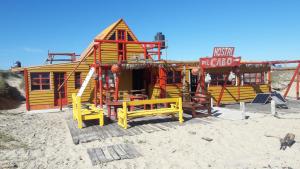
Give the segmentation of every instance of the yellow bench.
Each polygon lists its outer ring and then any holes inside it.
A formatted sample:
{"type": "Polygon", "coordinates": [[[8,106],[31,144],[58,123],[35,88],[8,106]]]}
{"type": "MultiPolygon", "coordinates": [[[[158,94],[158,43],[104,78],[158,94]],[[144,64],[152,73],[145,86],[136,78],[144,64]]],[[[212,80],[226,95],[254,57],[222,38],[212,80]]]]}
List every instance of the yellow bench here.
{"type": "Polygon", "coordinates": [[[123,108],[118,110],[118,125],[119,125],[125,129],[127,129],[127,121],[130,119],[148,116],[165,115],[171,115],[173,116],[178,113],[178,116],[180,124],[184,122],[183,118],[182,99],[180,98],[166,98],[162,99],[144,100],[127,101],[123,102],[123,108]],[[170,107],[165,107],[148,110],[129,110],[128,112],[128,106],[136,106],[145,105],[162,104],[166,104],[171,102],[170,107]]]}
{"type": "Polygon", "coordinates": [[[75,95],[77,94],[73,93],[72,96],[73,115],[73,119],[78,121],[78,128],[82,128],[82,122],[86,120],[99,119],[99,125],[102,126],[104,125],[104,120],[103,109],[98,108],[93,104],[88,104],[89,107],[87,108],[82,108],[81,101],[81,97],[75,95]]]}

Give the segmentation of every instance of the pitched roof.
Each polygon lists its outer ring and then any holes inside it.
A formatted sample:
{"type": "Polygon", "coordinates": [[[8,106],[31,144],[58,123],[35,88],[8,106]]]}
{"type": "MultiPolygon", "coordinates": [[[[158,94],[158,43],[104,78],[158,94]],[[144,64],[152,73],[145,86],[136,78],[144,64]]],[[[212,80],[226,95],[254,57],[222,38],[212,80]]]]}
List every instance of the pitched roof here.
{"type": "Polygon", "coordinates": [[[90,52],[92,52],[93,47],[94,43],[94,39],[102,40],[106,38],[106,37],[119,23],[123,21],[123,19],[119,19],[119,20],[115,22],[102,31],[100,34],[98,34],[88,46],[81,54],[79,58],[79,60],[83,59],[85,56],[90,54],[90,52]]]}

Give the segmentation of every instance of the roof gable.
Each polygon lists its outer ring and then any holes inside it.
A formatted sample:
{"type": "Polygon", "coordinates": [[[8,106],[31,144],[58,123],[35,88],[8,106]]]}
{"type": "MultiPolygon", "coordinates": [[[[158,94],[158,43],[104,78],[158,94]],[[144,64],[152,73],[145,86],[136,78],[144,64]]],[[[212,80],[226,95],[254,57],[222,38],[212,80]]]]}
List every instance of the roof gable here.
{"type": "Polygon", "coordinates": [[[123,19],[119,19],[119,20],[115,22],[102,31],[101,33],[97,35],[89,45],[81,54],[79,60],[83,59],[85,57],[91,53],[92,52],[93,52],[94,39],[103,40],[108,40],[113,33],[115,33],[116,30],[121,29],[126,30],[129,35],[131,36],[134,41],[138,41],[138,40],[134,34],[123,19]]]}

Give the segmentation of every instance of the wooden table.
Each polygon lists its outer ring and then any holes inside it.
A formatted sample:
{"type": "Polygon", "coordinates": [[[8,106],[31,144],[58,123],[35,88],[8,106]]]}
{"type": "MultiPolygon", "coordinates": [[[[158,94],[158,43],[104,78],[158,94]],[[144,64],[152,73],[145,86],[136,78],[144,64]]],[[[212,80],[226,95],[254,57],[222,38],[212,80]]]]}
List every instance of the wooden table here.
{"type": "Polygon", "coordinates": [[[111,112],[111,108],[112,106],[114,107],[114,111],[113,114],[115,117],[116,120],[117,118],[117,110],[116,112],[117,108],[123,107],[122,106],[123,102],[121,101],[107,101],[106,103],[108,114],[108,118],[111,119],[111,114],[112,116],[111,112]]]}

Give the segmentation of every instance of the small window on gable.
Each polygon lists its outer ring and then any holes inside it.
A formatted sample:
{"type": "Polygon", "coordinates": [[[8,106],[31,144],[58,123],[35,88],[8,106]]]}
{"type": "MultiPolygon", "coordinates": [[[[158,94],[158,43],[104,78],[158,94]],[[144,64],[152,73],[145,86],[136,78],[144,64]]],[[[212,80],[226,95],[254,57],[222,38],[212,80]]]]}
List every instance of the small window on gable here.
{"type": "Polygon", "coordinates": [[[116,33],[115,32],[110,36],[109,40],[116,40],[116,33]]]}
{"type": "Polygon", "coordinates": [[[126,40],[125,37],[125,30],[117,30],[118,34],[118,40],[126,40]]]}
{"type": "Polygon", "coordinates": [[[82,81],[81,78],[81,72],[75,72],[75,89],[79,89],[81,86],[82,81]]]}
{"type": "Polygon", "coordinates": [[[32,73],[30,74],[31,78],[31,90],[49,90],[50,88],[50,73],[32,73]]]}
{"type": "Polygon", "coordinates": [[[134,41],[134,40],[131,35],[127,32],[127,40],[130,41],[134,41]]]}

